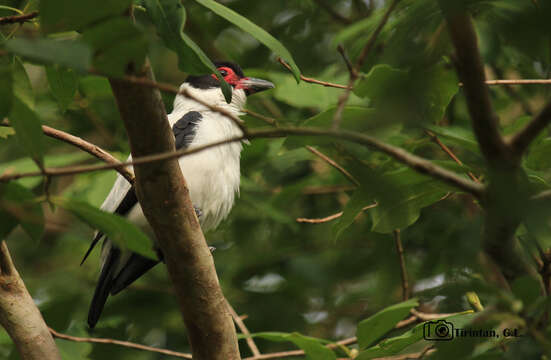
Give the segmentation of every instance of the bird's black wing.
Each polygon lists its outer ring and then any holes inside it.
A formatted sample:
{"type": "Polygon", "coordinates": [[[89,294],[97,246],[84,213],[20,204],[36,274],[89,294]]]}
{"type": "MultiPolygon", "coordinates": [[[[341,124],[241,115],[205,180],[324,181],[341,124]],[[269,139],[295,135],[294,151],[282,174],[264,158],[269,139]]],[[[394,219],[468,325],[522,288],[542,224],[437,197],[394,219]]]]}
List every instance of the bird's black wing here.
{"type": "MultiPolygon", "coordinates": [[[[120,268],[119,263],[121,255],[120,250],[112,244],[102,269],[101,273],[88,314],[88,324],[92,329],[97,323],[109,294],[114,295],[121,291],[158,263],[158,261],[147,258],[133,252],[120,271],[116,274],[116,269],[120,268]]],[[[187,113],[173,125],[172,129],[175,137],[175,144],[177,149],[187,148],[191,143],[195,135],[197,125],[203,116],[198,112],[192,111],[187,113]]],[[[127,214],[138,202],[134,186],[132,186],[114,212],[123,216],[127,214]]],[[[84,257],[82,263],[86,259],[93,248],[104,235],[99,231],[94,238],[90,247],[84,257]]]]}

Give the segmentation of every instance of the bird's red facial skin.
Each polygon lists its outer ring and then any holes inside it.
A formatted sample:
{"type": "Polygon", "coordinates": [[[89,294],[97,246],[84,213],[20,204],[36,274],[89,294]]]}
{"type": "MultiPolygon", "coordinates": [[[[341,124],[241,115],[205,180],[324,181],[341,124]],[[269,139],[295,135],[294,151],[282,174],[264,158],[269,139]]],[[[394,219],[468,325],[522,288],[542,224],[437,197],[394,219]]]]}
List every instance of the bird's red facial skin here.
{"type": "MultiPolygon", "coordinates": [[[[240,79],[238,76],[231,68],[227,67],[220,67],[216,70],[218,70],[224,78],[227,83],[234,86],[235,86],[237,90],[239,87],[239,83],[240,79]]],[[[216,75],[212,74],[211,76],[216,79],[217,79],[216,75]]]]}

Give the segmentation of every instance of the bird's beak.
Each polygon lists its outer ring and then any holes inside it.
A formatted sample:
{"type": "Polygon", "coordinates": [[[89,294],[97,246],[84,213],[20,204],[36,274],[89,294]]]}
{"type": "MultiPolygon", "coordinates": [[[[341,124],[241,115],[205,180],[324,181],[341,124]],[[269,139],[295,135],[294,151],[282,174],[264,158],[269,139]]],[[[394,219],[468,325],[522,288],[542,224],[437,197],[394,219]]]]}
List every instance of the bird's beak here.
{"type": "Polygon", "coordinates": [[[245,90],[248,95],[269,89],[274,88],[274,84],[266,80],[256,78],[246,77],[240,80],[237,88],[241,88],[245,90]]]}

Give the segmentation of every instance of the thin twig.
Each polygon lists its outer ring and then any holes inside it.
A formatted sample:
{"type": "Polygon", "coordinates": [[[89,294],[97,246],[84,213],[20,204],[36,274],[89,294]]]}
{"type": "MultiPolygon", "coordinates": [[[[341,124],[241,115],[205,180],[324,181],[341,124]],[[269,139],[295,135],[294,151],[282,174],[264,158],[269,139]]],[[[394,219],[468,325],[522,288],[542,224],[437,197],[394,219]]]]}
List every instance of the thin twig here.
{"type": "Polygon", "coordinates": [[[329,157],[318,150],[311,146],[307,145],[306,148],[311,152],[336,169],[340,172],[347,178],[356,186],[360,186],[360,182],[351,174],[345,169],[335,161],[329,157]]]}
{"type": "Polygon", "coordinates": [[[323,0],[315,0],[315,1],[318,5],[324,9],[336,20],[341,22],[345,24],[351,24],[351,20],[342,15],[335,10],[323,0]]]}
{"type": "Polygon", "coordinates": [[[121,346],[145,351],[153,352],[185,359],[192,359],[191,354],[177,352],[170,350],[157,348],[139,344],[126,341],[104,338],[78,337],[64,334],[56,331],[50,327],[49,329],[51,334],[56,338],[62,339],[75,342],[98,343],[105,344],[109,344],[121,346]]]}
{"type": "Polygon", "coordinates": [[[341,43],[337,47],[338,52],[339,52],[343,59],[346,65],[349,72],[350,73],[352,73],[356,71],[348,56],[344,47],[341,43]]]}
{"type": "Polygon", "coordinates": [[[306,195],[316,195],[331,194],[346,191],[350,191],[356,189],[356,186],[346,185],[332,185],[328,186],[308,186],[303,188],[302,193],[306,195]]]}
{"type": "MultiPolygon", "coordinates": [[[[304,350],[291,350],[293,351],[288,351],[272,353],[263,354],[258,356],[254,356],[245,358],[242,360],[256,360],[275,359],[305,355],[304,350]]],[[[344,346],[352,344],[357,342],[357,337],[352,337],[345,339],[330,344],[324,345],[330,349],[335,349],[344,346]]]]}
{"type": "Polygon", "coordinates": [[[319,128],[281,127],[283,128],[250,130],[247,135],[237,136],[190,149],[184,149],[140,157],[120,164],[106,164],[86,166],[44,169],[44,171],[0,175],[0,182],[18,179],[24,177],[48,175],[56,176],[69,175],[85,172],[117,168],[123,165],[136,165],[180,157],[199,152],[217,146],[247,139],[262,138],[275,138],[289,136],[324,136],[353,142],[367,146],[384,153],[415,170],[438,179],[470,193],[477,197],[481,197],[484,191],[484,186],[473,182],[416,155],[412,154],[401,148],[390,145],[370,136],[356,132],[341,130],[336,131],[319,128]]]}
{"type": "Polygon", "coordinates": [[[245,335],[247,344],[251,351],[254,356],[260,356],[261,354],[253,338],[250,332],[244,323],[242,319],[228,301],[226,300],[228,308],[236,325],[237,325],[243,335],[245,335]]]}
{"type": "MultiPolygon", "coordinates": [[[[446,145],[442,143],[438,137],[433,133],[431,131],[425,130],[425,132],[434,142],[440,146],[442,150],[452,158],[455,162],[461,166],[463,166],[462,162],[446,145]]],[[[467,174],[474,182],[479,183],[480,183],[480,181],[473,173],[469,171],[467,174]]]]}
{"type": "Polygon", "coordinates": [[[0,17],[0,25],[9,24],[19,23],[20,24],[31,20],[32,19],[36,18],[38,15],[38,11],[34,11],[32,12],[27,14],[19,15],[8,16],[4,17],[0,17]]]}
{"type": "Polygon", "coordinates": [[[270,117],[260,114],[248,109],[245,109],[242,111],[249,115],[262,120],[270,125],[275,126],[279,125],[278,124],[276,119],[271,117],[270,117]]]}
{"type": "Polygon", "coordinates": [[[401,271],[402,289],[402,298],[405,302],[409,297],[409,286],[406,266],[405,263],[404,252],[401,240],[400,231],[399,229],[395,229],[393,233],[400,266],[401,271]]]}
{"type": "MultiPolygon", "coordinates": [[[[327,216],[328,217],[314,219],[310,218],[297,218],[295,222],[302,223],[319,224],[329,222],[341,217],[343,215],[343,211],[340,212],[327,216]]],[[[362,208],[362,212],[375,207],[379,204],[376,203],[369,205],[362,208]]]]}
{"type": "Polygon", "coordinates": [[[350,77],[347,89],[344,93],[339,96],[337,108],[334,114],[332,129],[338,129],[342,120],[342,113],[347,103],[358,76],[358,72],[363,65],[368,55],[372,49],[379,35],[390,16],[390,15],[400,0],[393,0],[387,9],[385,13],[374,31],[371,35],[359,56],[356,63],[355,67],[349,68],[350,77]]]}
{"type": "MultiPolygon", "coordinates": [[[[488,85],[538,85],[536,84],[543,85],[550,85],[551,83],[551,79],[497,79],[493,80],[487,80],[484,82],[488,85]]],[[[462,82],[459,86],[463,86],[462,82]]]]}
{"type": "MultiPolygon", "coordinates": [[[[319,80],[301,75],[300,76],[301,80],[305,81],[306,82],[320,85],[324,86],[329,87],[344,89],[348,89],[349,88],[345,85],[337,84],[319,80]]],[[[285,67],[291,72],[291,68],[282,58],[278,57],[277,60],[285,67]]]]}

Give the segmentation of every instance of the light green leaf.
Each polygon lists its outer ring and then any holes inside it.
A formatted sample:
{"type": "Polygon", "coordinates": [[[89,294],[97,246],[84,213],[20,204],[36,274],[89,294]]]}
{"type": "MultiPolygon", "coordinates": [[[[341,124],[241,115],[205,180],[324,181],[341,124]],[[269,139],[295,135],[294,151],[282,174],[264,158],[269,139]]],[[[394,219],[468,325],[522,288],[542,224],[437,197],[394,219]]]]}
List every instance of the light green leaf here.
{"type": "Polygon", "coordinates": [[[0,57],[0,119],[4,118],[10,111],[12,105],[13,91],[13,80],[12,67],[10,62],[7,56],[2,56],[4,57],[0,57]]]}
{"type": "Polygon", "coordinates": [[[0,127],[0,138],[5,139],[6,139],[10,136],[15,134],[15,131],[10,127],[0,127]]]}
{"type": "Polygon", "coordinates": [[[41,28],[46,33],[59,32],[73,30],[81,30],[86,26],[95,23],[113,16],[122,15],[129,10],[132,0],[104,0],[100,2],[89,0],[74,1],[72,0],[49,0],[45,1],[40,1],[40,8],[39,8],[41,28]]]}
{"type": "Polygon", "coordinates": [[[46,38],[27,39],[23,38],[10,39],[6,44],[6,48],[10,51],[37,62],[47,64],[56,64],[84,72],[88,71],[90,67],[90,50],[88,46],[77,40],[57,40],[46,38]]]}
{"type": "Polygon", "coordinates": [[[85,30],[82,35],[82,41],[88,44],[94,52],[93,60],[94,68],[109,75],[124,76],[128,68],[141,69],[144,63],[148,45],[142,30],[135,26],[129,18],[123,17],[116,17],[93,25],[85,30]]]}
{"type": "Polygon", "coordinates": [[[33,240],[38,241],[42,235],[44,228],[44,217],[41,204],[34,201],[36,196],[28,189],[14,182],[4,184],[0,184],[0,238],[3,238],[19,223],[25,231],[33,240]]]}
{"type": "Polygon", "coordinates": [[[397,323],[405,318],[409,313],[411,309],[419,305],[418,300],[414,298],[388,307],[380,311],[359,323],[356,333],[360,349],[364,349],[388,332],[394,328],[397,323]]]}
{"type": "Polygon", "coordinates": [[[17,95],[14,99],[12,110],[9,116],[10,122],[16,133],[16,137],[21,146],[34,161],[41,165],[43,164],[44,149],[43,142],[43,134],[40,121],[36,113],[27,106],[17,95]]]}
{"type": "Polygon", "coordinates": [[[62,111],[65,111],[72,102],[78,87],[78,75],[73,70],[54,65],[46,66],[46,73],[50,89],[53,95],[57,101],[62,111]]]}
{"type": "Polygon", "coordinates": [[[361,97],[367,97],[374,101],[378,100],[386,94],[393,91],[407,80],[408,72],[403,70],[393,68],[386,64],[378,64],[373,67],[368,74],[361,77],[354,88],[354,93],[361,97]]]}
{"type": "Polygon", "coordinates": [[[301,72],[290,53],[280,42],[267,32],[246,18],[223,5],[213,0],[194,0],[198,3],[208,8],[212,11],[240,28],[251,35],[281,57],[290,64],[293,73],[298,84],[300,81],[300,76],[301,72]]]}
{"type": "Polygon", "coordinates": [[[453,144],[461,147],[468,150],[476,153],[480,153],[478,144],[472,131],[472,130],[456,126],[447,126],[447,127],[432,125],[427,125],[426,128],[433,132],[440,137],[446,139],[450,140],[453,144]]]}
{"type": "Polygon", "coordinates": [[[193,74],[215,73],[221,84],[221,88],[227,102],[231,103],[232,89],[218,71],[213,63],[197,44],[183,32],[186,19],[186,14],[185,9],[179,0],[145,0],[145,5],[148,14],[156,26],[158,32],[166,46],[178,55],[179,63],[179,67],[182,71],[193,74]]]}
{"type": "Polygon", "coordinates": [[[123,248],[128,249],[149,258],[157,259],[152,249],[152,243],[148,237],[136,226],[117,214],[108,213],[83,202],[70,199],[60,198],[53,198],[51,202],[71,212],[81,220],[96,229],[98,229],[104,233],[119,246],[123,248]]]}
{"type": "Polygon", "coordinates": [[[292,342],[304,351],[307,360],[336,360],[336,356],[333,351],[323,345],[326,341],[302,335],[298,333],[266,332],[252,334],[251,336],[263,338],[271,341],[275,341],[279,342],[288,341],[292,342]]]}

